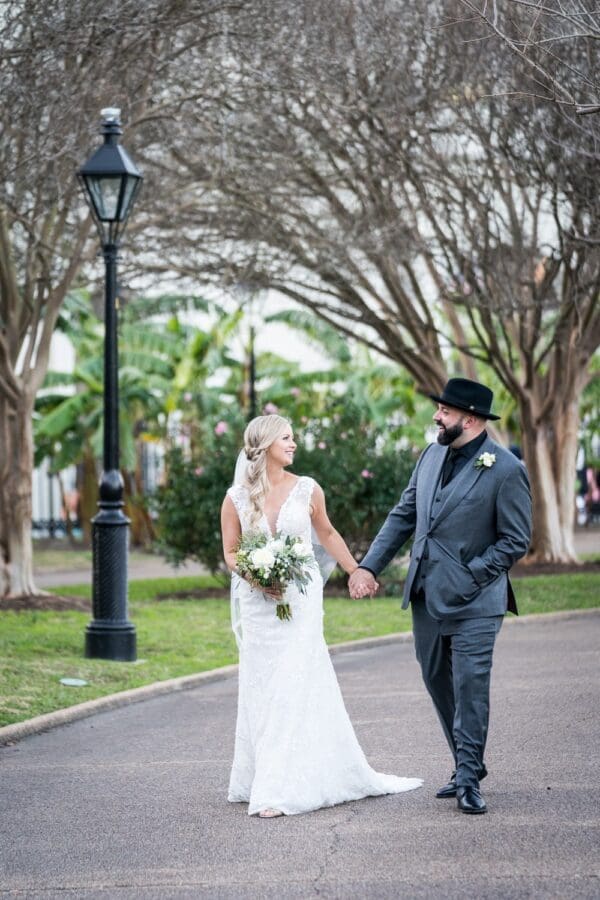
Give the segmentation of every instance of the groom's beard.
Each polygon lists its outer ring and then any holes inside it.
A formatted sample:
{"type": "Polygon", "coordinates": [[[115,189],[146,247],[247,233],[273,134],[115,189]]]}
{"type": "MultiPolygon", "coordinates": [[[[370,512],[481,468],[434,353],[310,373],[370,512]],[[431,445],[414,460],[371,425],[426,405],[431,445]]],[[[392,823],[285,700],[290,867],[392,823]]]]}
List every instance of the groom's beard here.
{"type": "Polygon", "coordinates": [[[440,429],[438,432],[437,441],[441,445],[446,446],[450,445],[454,440],[462,435],[464,430],[462,418],[459,422],[452,426],[444,427],[440,422],[436,422],[440,429]]]}

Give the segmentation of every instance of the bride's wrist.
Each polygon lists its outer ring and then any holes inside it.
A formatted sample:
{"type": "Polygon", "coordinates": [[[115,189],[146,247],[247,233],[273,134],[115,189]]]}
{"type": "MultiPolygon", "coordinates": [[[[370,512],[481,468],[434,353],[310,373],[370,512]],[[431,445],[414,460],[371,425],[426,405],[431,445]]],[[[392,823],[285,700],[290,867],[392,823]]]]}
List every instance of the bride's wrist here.
{"type": "Polygon", "coordinates": [[[346,569],[346,573],[349,577],[350,576],[359,568],[359,564],[354,564],[352,568],[346,569]]]}

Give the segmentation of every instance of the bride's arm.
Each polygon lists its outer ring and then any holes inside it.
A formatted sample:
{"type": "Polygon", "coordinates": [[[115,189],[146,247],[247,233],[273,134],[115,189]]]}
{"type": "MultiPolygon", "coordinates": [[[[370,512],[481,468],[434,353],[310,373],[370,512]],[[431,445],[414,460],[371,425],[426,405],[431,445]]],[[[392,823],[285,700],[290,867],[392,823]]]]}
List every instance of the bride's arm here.
{"type": "Polygon", "coordinates": [[[325,499],[323,491],[319,485],[315,482],[312,494],[311,503],[311,521],[320,543],[325,549],[336,561],[345,572],[350,575],[358,568],[357,564],[342,537],[333,526],[327,515],[325,499]]]}
{"type": "Polygon", "coordinates": [[[240,538],[241,532],[240,524],[237,512],[234,503],[227,494],[222,504],[221,515],[221,527],[224,559],[227,566],[233,572],[236,567],[236,548],[240,538]]]}

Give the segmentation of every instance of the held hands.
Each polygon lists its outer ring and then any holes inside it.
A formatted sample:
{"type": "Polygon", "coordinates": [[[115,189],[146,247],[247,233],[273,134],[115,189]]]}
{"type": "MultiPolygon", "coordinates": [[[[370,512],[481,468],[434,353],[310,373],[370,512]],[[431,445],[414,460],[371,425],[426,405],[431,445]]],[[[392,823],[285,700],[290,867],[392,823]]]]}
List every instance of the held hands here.
{"type": "Polygon", "coordinates": [[[350,595],[352,599],[361,599],[367,596],[372,598],[378,590],[379,586],[372,573],[365,569],[358,567],[354,571],[350,577],[348,586],[350,595]]]}

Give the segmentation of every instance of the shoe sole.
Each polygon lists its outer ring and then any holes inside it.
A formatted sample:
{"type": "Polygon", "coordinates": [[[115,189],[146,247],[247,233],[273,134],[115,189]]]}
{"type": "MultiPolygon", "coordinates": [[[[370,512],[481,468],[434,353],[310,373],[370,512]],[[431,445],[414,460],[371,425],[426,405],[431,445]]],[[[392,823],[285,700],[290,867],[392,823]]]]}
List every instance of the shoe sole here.
{"type": "Polygon", "coordinates": [[[469,815],[485,814],[488,812],[487,808],[483,809],[464,809],[458,806],[458,810],[463,813],[469,815]]]}

